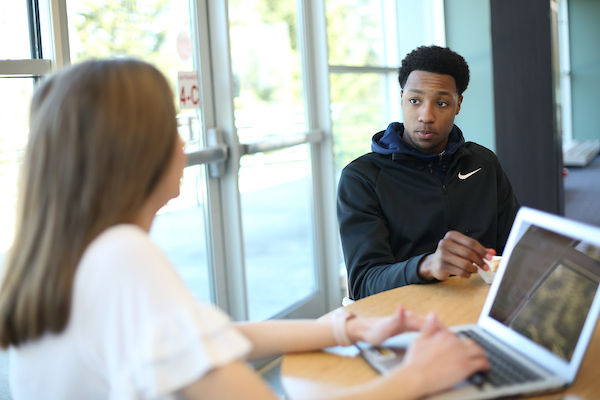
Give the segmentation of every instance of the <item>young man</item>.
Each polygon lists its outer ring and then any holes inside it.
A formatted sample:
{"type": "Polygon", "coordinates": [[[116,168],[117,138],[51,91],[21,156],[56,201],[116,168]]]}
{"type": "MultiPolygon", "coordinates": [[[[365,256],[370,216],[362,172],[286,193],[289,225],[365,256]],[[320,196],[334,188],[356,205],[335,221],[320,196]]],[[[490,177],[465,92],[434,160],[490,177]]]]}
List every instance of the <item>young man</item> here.
{"type": "Polygon", "coordinates": [[[494,153],[479,145],[465,140],[461,131],[453,122],[460,110],[464,92],[469,82],[469,69],[463,57],[447,48],[422,46],[407,54],[399,70],[403,123],[393,123],[373,137],[372,152],[358,158],[345,167],[340,180],[338,194],[338,217],[343,248],[348,273],[351,298],[357,299],[389,289],[410,284],[442,281],[453,275],[467,278],[478,270],[473,263],[488,269],[483,259],[502,252],[519,205],[510,183],[494,153]]]}

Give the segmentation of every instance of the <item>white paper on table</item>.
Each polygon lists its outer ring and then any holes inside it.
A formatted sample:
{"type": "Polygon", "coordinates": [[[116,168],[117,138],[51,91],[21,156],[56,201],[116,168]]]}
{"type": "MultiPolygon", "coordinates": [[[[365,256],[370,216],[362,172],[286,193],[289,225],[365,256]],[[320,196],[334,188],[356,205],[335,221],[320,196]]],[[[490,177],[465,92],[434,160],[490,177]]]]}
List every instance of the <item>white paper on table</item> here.
{"type": "MultiPolygon", "coordinates": [[[[490,269],[489,271],[486,271],[481,268],[475,264],[477,266],[479,274],[486,283],[491,284],[492,281],[496,273],[491,271],[491,266],[491,262],[485,259],[483,260],[489,265],[490,269]]],[[[491,261],[499,261],[501,258],[501,256],[493,256],[491,261]]]]}

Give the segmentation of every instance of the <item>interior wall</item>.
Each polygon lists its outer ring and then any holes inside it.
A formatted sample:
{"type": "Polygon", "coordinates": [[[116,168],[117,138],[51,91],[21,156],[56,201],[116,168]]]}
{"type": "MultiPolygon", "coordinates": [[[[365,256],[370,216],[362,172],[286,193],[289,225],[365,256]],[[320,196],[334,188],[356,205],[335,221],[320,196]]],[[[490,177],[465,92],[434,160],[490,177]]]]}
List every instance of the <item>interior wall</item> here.
{"type": "Polygon", "coordinates": [[[579,140],[600,139],[600,129],[594,128],[595,124],[590,127],[589,118],[597,114],[598,92],[600,88],[600,0],[568,0],[570,61],[571,66],[572,113],[573,117],[573,138],[579,140]]]}
{"type": "Polygon", "coordinates": [[[498,157],[511,182],[516,195],[522,205],[562,215],[564,211],[564,196],[562,172],[562,145],[556,123],[553,77],[555,73],[552,57],[552,48],[559,38],[552,28],[552,12],[550,0],[490,0],[494,78],[494,99],[496,118],[496,140],[498,157]]]}
{"type": "MultiPolygon", "coordinates": [[[[463,130],[467,139],[481,144],[501,154],[501,163],[510,173],[513,183],[521,194],[522,203],[556,213],[563,214],[562,181],[560,177],[560,151],[554,137],[534,137],[541,125],[548,125],[553,118],[549,115],[536,117],[539,123],[531,122],[532,116],[523,116],[522,121],[528,128],[515,123],[510,129],[518,131],[513,137],[496,137],[493,61],[491,30],[491,1],[469,0],[447,0],[444,2],[447,45],[464,56],[471,67],[471,82],[466,92],[461,112],[455,121],[463,130]],[[522,148],[530,149],[522,154],[518,154],[522,148]],[[503,149],[498,149],[498,143],[502,144],[503,149]]],[[[600,0],[568,0],[572,99],[573,135],[576,140],[600,139],[600,129],[590,128],[587,120],[590,115],[595,115],[597,92],[600,87],[600,9],[600,0]]],[[[525,60],[537,65],[539,44],[531,44],[532,22],[525,19],[513,29],[522,31],[520,41],[526,41],[528,48],[516,63],[525,60]]],[[[509,111],[505,110],[498,115],[517,115],[526,110],[531,110],[532,103],[525,100],[530,94],[515,86],[513,93],[507,93],[506,101],[512,102],[516,92],[523,95],[521,107],[509,111]]],[[[506,22],[514,21],[514,14],[527,4],[517,1],[499,1],[494,4],[500,9],[512,9],[506,22]]],[[[524,76],[514,71],[512,82],[527,82],[524,76]]],[[[539,80],[539,74],[532,72],[529,78],[539,80]]],[[[538,88],[531,88],[539,99],[541,93],[538,88]]],[[[537,1],[526,2],[531,6],[542,4],[537,1]]],[[[539,16],[540,10],[533,10],[532,16],[539,16]]],[[[509,32],[505,32],[504,40],[512,36],[509,32]]],[[[549,11],[543,10],[541,15],[547,15],[549,11]]],[[[542,92],[549,88],[542,84],[542,92]]],[[[547,126],[548,134],[554,130],[547,126]]],[[[545,92],[544,103],[549,99],[545,92]]]]}
{"type": "Polygon", "coordinates": [[[444,5],[445,11],[446,45],[450,48],[463,56],[469,65],[471,76],[469,86],[465,92],[461,110],[455,121],[456,125],[460,127],[467,141],[473,141],[494,151],[496,150],[495,131],[494,98],[490,6],[489,1],[473,0],[445,0],[444,5]]]}

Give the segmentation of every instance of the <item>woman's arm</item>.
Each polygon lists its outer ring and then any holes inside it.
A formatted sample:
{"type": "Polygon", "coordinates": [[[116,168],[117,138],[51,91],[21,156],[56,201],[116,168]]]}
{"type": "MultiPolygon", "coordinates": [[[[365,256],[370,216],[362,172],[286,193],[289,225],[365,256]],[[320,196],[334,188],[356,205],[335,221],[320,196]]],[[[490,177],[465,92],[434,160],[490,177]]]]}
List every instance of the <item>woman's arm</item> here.
{"type": "Polygon", "coordinates": [[[335,324],[346,324],[338,328],[345,331],[351,343],[362,341],[377,345],[389,337],[408,330],[411,331],[420,329],[424,320],[423,316],[417,313],[404,310],[400,305],[395,313],[387,317],[373,318],[356,317],[345,320],[328,315],[329,319],[311,320],[278,320],[236,324],[237,328],[253,343],[253,349],[249,356],[249,360],[256,360],[280,354],[316,350],[341,344],[337,342],[334,336],[335,324]]]}
{"type": "MultiPolygon", "coordinates": [[[[277,396],[263,380],[246,364],[241,361],[237,361],[222,367],[211,371],[206,375],[183,389],[182,393],[185,398],[191,400],[226,400],[231,399],[278,400],[277,396]]],[[[398,373],[391,376],[379,377],[365,384],[358,386],[341,390],[331,394],[320,396],[319,399],[326,400],[363,400],[367,399],[388,400],[409,400],[418,398],[421,391],[414,384],[414,378],[408,374],[401,373],[407,368],[397,370],[398,373]]]]}
{"type": "MultiPolygon", "coordinates": [[[[382,400],[404,400],[415,399],[441,391],[454,385],[479,370],[488,369],[484,351],[474,341],[460,339],[441,324],[434,314],[430,314],[424,324],[420,335],[410,347],[401,366],[390,373],[372,380],[365,384],[348,388],[342,391],[319,397],[320,399],[339,400],[377,399],[382,400]]],[[[230,399],[276,400],[277,397],[252,369],[241,361],[236,361],[225,366],[215,369],[182,390],[182,394],[190,400],[211,399],[211,400],[230,399]]]]}

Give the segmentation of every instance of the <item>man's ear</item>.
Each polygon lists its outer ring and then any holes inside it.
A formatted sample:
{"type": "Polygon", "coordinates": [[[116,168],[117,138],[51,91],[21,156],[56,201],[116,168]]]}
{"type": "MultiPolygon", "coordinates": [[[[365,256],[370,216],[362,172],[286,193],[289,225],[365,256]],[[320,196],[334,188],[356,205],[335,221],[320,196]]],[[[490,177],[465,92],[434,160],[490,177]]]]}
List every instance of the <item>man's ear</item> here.
{"type": "Polygon", "coordinates": [[[458,100],[458,104],[456,112],[455,116],[456,115],[458,115],[460,111],[461,105],[463,98],[463,96],[461,95],[458,100]]]}
{"type": "Polygon", "coordinates": [[[403,96],[403,92],[402,88],[400,92],[401,98],[401,103],[400,104],[402,109],[402,100],[403,96]]]}

